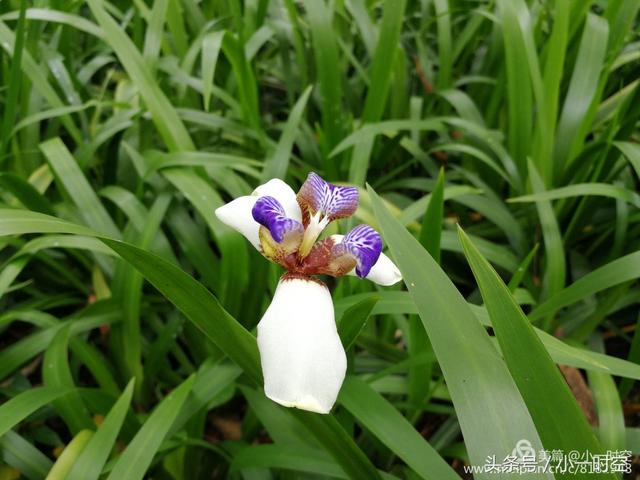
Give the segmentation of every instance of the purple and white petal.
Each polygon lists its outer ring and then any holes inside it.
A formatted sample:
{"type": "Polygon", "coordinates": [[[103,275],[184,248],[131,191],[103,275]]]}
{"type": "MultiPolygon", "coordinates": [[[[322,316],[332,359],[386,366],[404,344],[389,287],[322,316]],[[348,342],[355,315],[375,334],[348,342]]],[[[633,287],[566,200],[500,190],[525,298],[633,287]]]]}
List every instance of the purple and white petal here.
{"type": "Polygon", "coordinates": [[[216,217],[223,223],[241,233],[256,249],[260,250],[259,230],[260,226],[254,219],[252,214],[252,210],[258,198],[254,196],[241,196],[215,210],[216,217]]]}
{"type": "Polygon", "coordinates": [[[339,256],[346,253],[351,254],[356,260],[356,267],[355,269],[357,276],[363,278],[367,276],[375,263],[377,262],[382,250],[382,241],[378,232],[368,225],[362,224],[355,227],[343,238],[341,242],[334,246],[335,256],[339,256]]]}
{"type": "Polygon", "coordinates": [[[257,200],[252,209],[252,216],[255,221],[268,229],[272,237],[276,242],[281,243],[287,234],[297,234],[301,237],[304,232],[304,228],[300,222],[287,217],[284,209],[280,202],[273,197],[269,196],[263,196],[257,200]]]}
{"type": "Polygon", "coordinates": [[[338,186],[327,182],[314,172],[310,172],[306,180],[300,189],[297,196],[298,202],[303,212],[306,212],[310,217],[318,213],[322,217],[326,217],[330,221],[351,216],[356,210],[358,205],[358,189],[354,187],[338,186]]]}
{"type": "MultiPolygon", "coordinates": [[[[244,235],[256,249],[261,250],[261,244],[259,234],[260,224],[255,221],[252,214],[253,207],[261,196],[271,196],[279,202],[284,212],[284,217],[302,223],[301,211],[297,201],[296,194],[286,183],[279,179],[273,179],[255,188],[251,195],[239,197],[215,210],[215,214],[220,221],[244,235]]],[[[295,224],[286,221],[287,225],[273,228],[280,231],[297,228],[295,224]]]]}
{"type": "MultiPolygon", "coordinates": [[[[377,261],[371,268],[365,278],[373,282],[382,286],[391,286],[402,280],[402,275],[395,263],[386,255],[381,252],[377,261]]],[[[336,234],[330,237],[336,244],[340,244],[344,240],[344,235],[336,234]]],[[[358,276],[354,267],[347,275],[358,276]]]]}
{"type": "Polygon", "coordinates": [[[296,194],[292,188],[282,180],[276,178],[268,181],[264,184],[259,186],[253,191],[252,195],[259,197],[268,196],[275,198],[282,206],[287,217],[302,223],[302,217],[300,208],[297,201],[296,194]]]}

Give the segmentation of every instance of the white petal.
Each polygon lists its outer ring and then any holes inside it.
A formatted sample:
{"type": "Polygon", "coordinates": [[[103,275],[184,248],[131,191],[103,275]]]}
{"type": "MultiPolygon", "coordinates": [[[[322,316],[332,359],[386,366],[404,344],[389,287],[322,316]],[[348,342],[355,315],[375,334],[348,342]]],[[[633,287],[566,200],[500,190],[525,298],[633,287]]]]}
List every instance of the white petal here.
{"type": "Polygon", "coordinates": [[[257,196],[269,196],[273,197],[280,202],[284,209],[287,217],[302,222],[302,217],[300,208],[296,198],[296,194],[290,186],[280,179],[275,178],[262,185],[258,186],[253,192],[252,195],[257,196]]]}
{"type": "Polygon", "coordinates": [[[328,413],[334,404],[345,376],[346,368],[346,355],[336,328],[332,298],[326,286],[312,279],[286,278],[280,280],[272,302],[258,325],[258,342],[264,379],[264,389],[267,397],[282,405],[320,413],[328,413]]]}
{"type": "Polygon", "coordinates": [[[220,221],[239,232],[247,238],[256,249],[260,250],[259,231],[260,226],[253,218],[252,213],[252,209],[259,197],[255,196],[243,196],[237,198],[230,202],[216,209],[215,214],[220,221]]]}
{"type": "MultiPolygon", "coordinates": [[[[381,253],[377,261],[373,266],[368,274],[365,278],[383,286],[391,286],[402,280],[402,275],[395,263],[385,254],[381,253]]],[[[330,236],[337,244],[341,241],[344,235],[337,234],[330,236]]],[[[355,268],[347,274],[351,276],[356,276],[355,268]]]]}

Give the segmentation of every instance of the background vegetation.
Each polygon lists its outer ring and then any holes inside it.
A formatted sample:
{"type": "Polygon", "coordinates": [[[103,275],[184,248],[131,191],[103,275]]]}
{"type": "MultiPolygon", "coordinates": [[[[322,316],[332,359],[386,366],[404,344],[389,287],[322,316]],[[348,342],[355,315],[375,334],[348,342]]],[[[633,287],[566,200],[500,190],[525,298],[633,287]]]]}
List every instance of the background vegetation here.
{"type": "Polygon", "coordinates": [[[456,479],[464,462],[482,465],[489,454],[503,459],[522,438],[538,449],[640,451],[637,425],[640,336],[637,332],[640,265],[639,239],[640,114],[638,0],[531,1],[519,0],[312,0],[113,0],[0,1],[0,234],[0,457],[0,478],[75,479],[341,478],[456,479]],[[328,417],[281,408],[264,397],[253,329],[268,304],[280,272],[213,216],[214,208],[275,176],[297,187],[309,171],[362,187],[358,219],[378,228],[405,277],[404,284],[384,290],[353,278],[331,282],[341,336],[349,351],[349,372],[334,413],[328,417]]]}

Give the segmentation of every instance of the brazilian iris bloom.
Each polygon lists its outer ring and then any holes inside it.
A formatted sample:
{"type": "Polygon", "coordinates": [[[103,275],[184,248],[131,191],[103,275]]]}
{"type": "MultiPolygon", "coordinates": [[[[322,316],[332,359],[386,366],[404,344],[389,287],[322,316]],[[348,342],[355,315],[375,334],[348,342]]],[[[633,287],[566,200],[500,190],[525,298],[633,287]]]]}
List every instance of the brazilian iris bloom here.
{"type": "Polygon", "coordinates": [[[239,197],[217,209],[215,213],[222,222],[238,231],[266,258],[282,266],[286,271],[280,279],[273,300],[257,326],[257,339],[264,379],[264,390],[267,397],[282,405],[320,413],[328,413],[334,404],[346,373],[346,355],[337,332],[332,299],[328,287],[314,275],[328,275],[336,277],[354,275],[388,287],[396,283],[402,278],[397,266],[382,252],[381,236],[369,225],[358,225],[345,235],[334,235],[318,240],[322,231],[331,221],[352,216],[358,205],[358,188],[330,184],[312,171],[297,194],[285,183],[278,179],[273,179],[255,189],[251,195],[239,197]]]}

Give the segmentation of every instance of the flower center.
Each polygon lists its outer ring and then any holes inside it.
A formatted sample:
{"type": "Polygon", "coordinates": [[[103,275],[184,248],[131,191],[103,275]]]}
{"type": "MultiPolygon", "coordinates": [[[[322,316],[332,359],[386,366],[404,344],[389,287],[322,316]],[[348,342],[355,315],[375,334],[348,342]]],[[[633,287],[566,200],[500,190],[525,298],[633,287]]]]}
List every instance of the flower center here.
{"type": "Polygon", "coordinates": [[[312,171],[296,196],[297,203],[300,208],[298,219],[288,217],[283,205],[275,198],[270,196],[262,196],[257,199],[252,209],[252,217],[259,225],[259,240],[262,254],[272,261],[279,264],[290,273],[305,276],[322,274],[336,276],[342,276],[354,270],[357,275],[362,277],[366,276],[380,254],[382,244],[378,233],[371,227],[364,225],[357,226],[345,236],[334,236],[318,241],[320,234],[331,221],[351,216],[356,210],[358,203],[358,188],[329,184],[312,171]]]}
{"type": "Polygon", "coordinates": [[[320,234],[331,220],[328,216],[322,216],[320,211],[315,213],[315,214],[309,217],[309,220],[303,236],[302,242],[298,251],[298,255],[301,260],[308,256],[320,234]]]}

